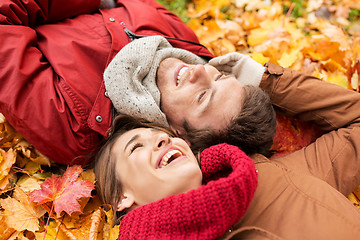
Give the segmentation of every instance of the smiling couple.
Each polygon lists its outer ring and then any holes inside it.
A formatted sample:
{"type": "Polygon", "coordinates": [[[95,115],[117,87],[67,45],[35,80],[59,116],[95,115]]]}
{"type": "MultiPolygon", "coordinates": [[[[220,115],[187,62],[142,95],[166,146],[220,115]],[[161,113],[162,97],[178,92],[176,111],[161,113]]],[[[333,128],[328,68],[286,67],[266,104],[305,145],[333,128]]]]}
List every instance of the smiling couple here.
{"type": "Polygon", "coordinates": [[[115,119],[108,139],[97,154],[95,165],[98,192],[104,202],[113,206],[121,220],[119,239],[327,239],[360,238],[360,229],[360,212],[344,197],[360,184],[360,113],[360,94],[303,74],[269,63],[262,66],[244,55],[233,53],[212,59],[207,63],[192,53],[171,47],[164,38],[155,36],[135,40],[122,49],[112,61],[104,73],[105,85],[110,98],[119,114],[115,119]],[[286,115],[314,122],[328,132],[311,145],[289,155],[270,160],[264,156],[270,147],[275,128],[274,110],[271,103],[286,115]],[[199,158],[194,157],[200,152],[199,158]]]}

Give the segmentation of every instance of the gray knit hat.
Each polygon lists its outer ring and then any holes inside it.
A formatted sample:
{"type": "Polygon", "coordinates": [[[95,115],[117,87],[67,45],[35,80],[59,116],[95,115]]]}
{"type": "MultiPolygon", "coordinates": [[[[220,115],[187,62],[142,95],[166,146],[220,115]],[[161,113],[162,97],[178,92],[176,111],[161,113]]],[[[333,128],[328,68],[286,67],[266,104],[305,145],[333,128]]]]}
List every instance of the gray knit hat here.
{"type": "Polygon", "coordinates": [[[188,51],[177,48],[173,48],[165,38],[160,36],[150,36],[135,40],[123,47],[110,63],[104,73],[104,81],[107,92],[117,112],[130,115],[136,117],[142,117],[152,122],[156,122],[165,126],[168,126],[165,114],[160,110],[160,92],[156,84],[156,77],[158,66],[163,59],[170,57],[178,58],[188,64],[204,64],[207,62],[200,57],[188,51]]]}

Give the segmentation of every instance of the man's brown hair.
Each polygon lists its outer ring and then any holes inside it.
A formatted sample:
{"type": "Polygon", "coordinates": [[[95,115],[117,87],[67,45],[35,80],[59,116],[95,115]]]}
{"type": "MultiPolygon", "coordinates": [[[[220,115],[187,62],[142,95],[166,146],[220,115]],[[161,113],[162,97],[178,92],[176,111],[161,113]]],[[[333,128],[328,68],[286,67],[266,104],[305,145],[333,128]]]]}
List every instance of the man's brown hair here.
{"type": "Polygon", "coordinates": [[[186,122],[183,123],[186,133],[186,138],[190,141],[192,150],[198,152],[206,148],[219,143],[226,143],[240,147],[247,155],[258,153],[268,156],[270,148],[272,144],[276,129],[276,116],[269,97],[264,91],[257,87],[249,85],[245,85],[243,93],[244,94],[241,104],[240,102],[241,110],[237,117],[232,119],[230,123],[226,129],[218,131],[210,128],[204,129],[195,129],[186,122]]]}

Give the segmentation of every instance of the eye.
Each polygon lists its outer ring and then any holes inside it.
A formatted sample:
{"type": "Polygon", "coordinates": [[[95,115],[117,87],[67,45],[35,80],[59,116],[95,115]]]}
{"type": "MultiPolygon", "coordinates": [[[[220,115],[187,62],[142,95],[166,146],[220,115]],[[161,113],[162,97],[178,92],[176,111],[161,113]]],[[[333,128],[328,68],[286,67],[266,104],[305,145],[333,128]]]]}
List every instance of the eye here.
{"type": "Polygon", "coordinates": [[[198,102],[200,102],[203,97],[206,93],[206,90],[204,91],[200,94],[198,98],[198,102]]]}
{"type": "Polygon", "coordinates": [[[133,153],[137,148],[142,147],[143,147],[143,144],[139,143],[136,143],[135,145],[131,147],[130,152],[131,153],[133,153]]]}
{"type": "Polygon", "coordinates": [[[216,81],[220,79],[224,76],[224,74],[221,74],[217,75],[217,76],[215,80],[216,81]]]}

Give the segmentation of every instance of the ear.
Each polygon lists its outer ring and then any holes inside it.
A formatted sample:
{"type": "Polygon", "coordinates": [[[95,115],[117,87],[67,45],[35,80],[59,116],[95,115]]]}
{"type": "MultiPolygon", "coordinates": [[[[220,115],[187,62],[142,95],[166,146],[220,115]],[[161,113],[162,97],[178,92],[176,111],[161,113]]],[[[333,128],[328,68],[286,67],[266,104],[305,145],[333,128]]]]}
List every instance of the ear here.
{"type": "Polygon", "coordinates": [[[135,202],[134,198],[130,195],[128,194],[124,194],[121,198],[121,199],[118,204],[117,209],[117,211],[122,211],[122,210],[131,208],[133,206],[135,202]]]}
{"type": "Polygon", "coordinates": [[[174,132],[177,137],[182,138],[190,147],[191,145],[191,144],[187,137],[187,135],[185,131],[186,130],[182,128],[178,128],[171,126],[170,127],[173,132],[174,132]]]}

